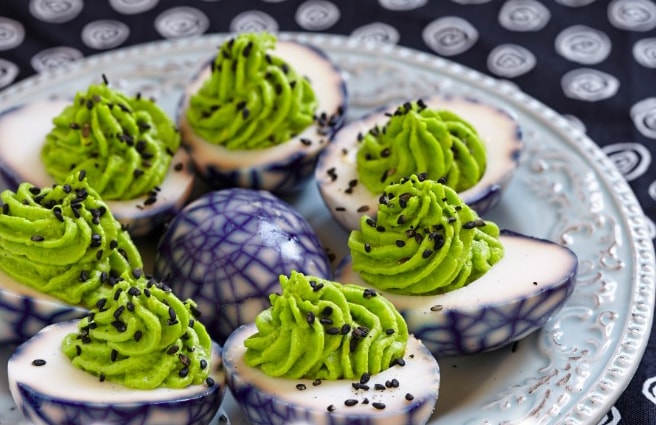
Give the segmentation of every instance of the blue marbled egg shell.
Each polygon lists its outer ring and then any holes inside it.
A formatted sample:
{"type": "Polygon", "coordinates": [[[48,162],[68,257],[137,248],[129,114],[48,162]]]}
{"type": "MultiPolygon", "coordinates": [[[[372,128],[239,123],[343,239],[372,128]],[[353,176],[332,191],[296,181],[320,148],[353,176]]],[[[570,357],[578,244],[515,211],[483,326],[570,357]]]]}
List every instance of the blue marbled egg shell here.
{"type": "Polygon", "coordinates": [[[279,276],[295,270],[308,275],[331,279],[332,273],[328,258],[310,224],[288,204],[267,191],[233,188],[207,193],[188,205],[171,223],[159,244],[155,264],[155,274],[169,285],[182,299],[193,298],[198,304],[202,320],[213,339],[222,343],[237,326],[254,321],[257,313],[269,306],[268,295],[280,291],[279,276]]]}

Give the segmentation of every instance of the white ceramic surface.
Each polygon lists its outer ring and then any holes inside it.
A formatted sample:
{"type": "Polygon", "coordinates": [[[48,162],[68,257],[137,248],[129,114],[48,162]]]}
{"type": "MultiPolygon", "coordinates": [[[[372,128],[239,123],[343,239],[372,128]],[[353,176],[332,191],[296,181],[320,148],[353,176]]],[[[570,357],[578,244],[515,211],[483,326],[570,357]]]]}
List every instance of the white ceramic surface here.
{"type": "MultiPolygon", "coordinates": [[[[348,118],[352,119],[383,105],[441,92],[476,97],[507,109],[521,123],[526,147],[518,169],[500,204],[485,218],[496,220],[501,227],[567,244],[580,257],[579,275],[574,292],[561,311],[540,331],[506,349],[467,357],[440,358],[442,377],[440,396],[431,425],[494,424],[596,424],[607,412],[629,382],[646,347],[652,323],[655,279],[654,252],[642,211],[633,193],[609,160],[591,140],[554,111],[518,90],[512,83],[496,80],[435,56],[391,45],[359,44],[345,37],[319,34],[285,34],[281,37],[310,42],[324,49],[345,71],[351,102],[348,118]]],[[[30,78],[0,92],[0,110],[42,97],[66,97],[106,74],[113,84],[129,92],[155,97],[166,111],[172,114],[191,71],[213,54],[226,35],[212,35],[199,38],[168,41],[119,50],[87,59],[71,67],[30,78]]],[[[346,233],[337,227],[321,201],[313,184],[291,200],[318,230],[325,245],[339,260],[345,251],[346,233]]],[[[0,375],[0,422],[25,425],[6,391],[6,376],[0,375]]],[[[228,415],[230,424],[244,424],[229,395],[220,413],[228,415]]],[[[3,362],[12,347],[2,347],[0,354],[3,362]]]]}

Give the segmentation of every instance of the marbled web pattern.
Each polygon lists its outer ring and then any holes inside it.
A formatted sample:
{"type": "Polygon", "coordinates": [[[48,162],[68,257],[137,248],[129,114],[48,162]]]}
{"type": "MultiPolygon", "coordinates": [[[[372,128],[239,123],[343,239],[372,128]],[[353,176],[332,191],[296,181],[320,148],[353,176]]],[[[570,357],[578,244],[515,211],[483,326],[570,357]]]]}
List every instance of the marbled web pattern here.
{"type": "MultiPolygon", "coordinates": [[[[656,31],[656,3],[652,0],[327,0],[192,0],[188,1],[156,0],[2,0],[0,7],[0,90],[37,72],[59,68],[93,54],[148,41],[186,37],[216,32],[260,30],[322,32],[345,34],[354,38],[403,45],[441,56],[514,84],[568,118],[573,125],[586,132],[614,162],[636,193],[646,214],[653,238],[656,216],[656,173],[652,161],[656,148],[656,31]]],[[[656,350],[650,349],[626,393],[611,410],[603,424],[643,424],[646,417],[656,422],[656,350]]]]}

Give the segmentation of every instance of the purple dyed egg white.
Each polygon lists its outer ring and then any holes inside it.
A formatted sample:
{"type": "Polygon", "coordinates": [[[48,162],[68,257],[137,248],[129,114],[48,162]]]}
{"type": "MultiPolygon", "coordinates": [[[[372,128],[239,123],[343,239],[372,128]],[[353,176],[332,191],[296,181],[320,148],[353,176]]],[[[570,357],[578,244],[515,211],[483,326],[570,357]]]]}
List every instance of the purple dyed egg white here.
{"type": "Polygon", "coordinates": [[[2,270],[0,270],[0,344],[21,343],[49,324],[74,319],[78,319],[89,313],[84,307],[68,304],[52,296],[40,292],[18,282],[2,270]]]}
{"type": "Polygon", "coordinates": [[[302,76],[307,77],[312,85],[318,103],[315,122],[290,140],[268,148],[251,150],[241,149],[232,150],[220,145],[209,143],[194,133],[186,118],[189,99],[201,86],[211,73],[211,68],[209,63],[194,77],[186,89],[177,114],[183,141],[193,160],[196,170],[212,188],[239,187],[268,190],[278,194],[294,192],[301,188],[313,174],[318,154],[329,145],[336,131],[343,125],[348,101],[347,88],[341,72],[325,53],[314,46],[295,41],[278,39],[271,53],[288,63],[302,76]]]}
{"type": "Polygon", "coordinates": [[[185,207],[171,222],[158,244],[155,260],[155,275],[169,285],[180,298],[193,298],[197,303],[203,322],[212,338],[221,343],[240,325],[253,322],[258,313],[269,306],[269,294],[280,291],[279,276],[289,274],[292,270],[327,279],[332,277],[331,265],[321,243],[310,224],[286,202],[267,191],[239,188],[232,188],[206,193],[185,207]]]}
{"type": "Polygon", "coordinates": [[[366,379],[358,380],[324,380],[275,378],[264,374],[261,370],[247,366],[244,362],[245,347],[243,341],[258,330],[253,323],[238,328],[224,344],[223,358],[227,384],[232,394],[251,425],[364,425],[422,425],[428,422],[437,402],[440,386],[440,368],[434,357],[418,339],[410,335],[402,365],[397,364],[366,379]]]}
{"type": "MultiPolygon", "coordinates": [[[[504,190],[510,182],[518,163],[523,142],[520,127],[516,121],[508,112],[480,101],[464,97],[435,95],[423,100],[428,108],[451,111],[470,123],[477,131],[486,147],[487,165],[484,174],[478,183],[466,190],[459,193],[460,197],[480,215],[494,207],[499,201],[504,190]]],[[[364,214],[375,216],[378,206],[378,200],[381,194],[369,191],[364,184],[351,184],[358,181],[358,175],[356,155],[358,148],[358,134],[365,134],[377,125],[383,127],[399,105],[395,105],[388,109],[375,112],[353,121],[342,127],[337,133],[333,141],[320,155],[315,171],[315,176],[321,196],[334,219],[347,230],[358,229],[360,217],[364,214]]],[[[426,170],[416,170],[417,173],[426,170]]]]}
{"type": "Polygon", "coordinates": [[[61,349],[61,342],[67,334],[77,332],[77,321],[73,320],[48,326],[16,349],[8,363],[9,389],[17,407],[32,425],[79,425],[102,424],[141,425],[167,425],[174,424],[207,425],[215,417],[224,396],[225,388],[220,346],[214,344],[212,348],[212,371],[210,375],[214,382],[188,386],[182,389],[159,388],[151,390],[136,390],[108,381],[101,381],[96,377],[74,366],[61,349]]]}
{"type": "MultiPolygon", "coordinates": [[[[32,102],[0,113],[0,182],[4,181],[10,190],[15,190],[21,182],[28,182],[38,187],[48,187],[55,183],[53,177],[48,174],[41,159],[40,153],[48,134],[53,127],[52,120],[61,113],[71,101],[60,99],[49,99],[32,102]]],[[[194,173],[188,153],[183,149],[178,149],[173,156],[165,178],[158,188],[156,198],[148,193],[130,200],[105,200],[112,213],[128,230],[133,237],[144,236],[168,220],[180,210],[191,194],[194,182],[194,173]]]]}
{"type": "MultiPolygon", "coordinates": [[[[568,248],[550,241],[531,237],[503,230],[499,239],[504,247],[504,257],[482,276],[468,285],[444,294],[426,295],[404,295],[378,289],[376,290],[392,302],[406,320],[409,332],[415,335],[436,357],[472,354],[501,348],[521,339],[540,328],[561,308],[573,290],[578,268],[578,260],[576,254],[568,248]]],[[[335,280],[374,288],[360,277],[347,258],[340,267],[335,280]]]]}

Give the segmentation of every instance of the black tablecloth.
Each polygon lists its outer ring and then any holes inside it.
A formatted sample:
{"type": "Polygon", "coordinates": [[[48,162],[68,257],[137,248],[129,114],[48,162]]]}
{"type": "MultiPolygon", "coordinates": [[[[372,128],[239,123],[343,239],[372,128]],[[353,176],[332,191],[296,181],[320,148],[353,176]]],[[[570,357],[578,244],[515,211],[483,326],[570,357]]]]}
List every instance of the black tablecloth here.
{"type": "MultiPolygon", "coordinates": [[[[188,1],[152,0],[3,0],[0,4],[0,90],[41,70],[54,68],[99,52],[149,41],[219,32],[256,30],[326,32],[399,44],[439,55],[499,78],[507,79],[586,130],[589,135],[617,165],[634,190],[648,218],[653,238],[653,223],[656,217],[656,174],[651,159],[656,150],[656,5],[652,0],[419,0],[192,0],[188,1]]],[[[601,424],[656,424],[656,339],[652,338],[643,361],[630,385],[601,424]]]]}

